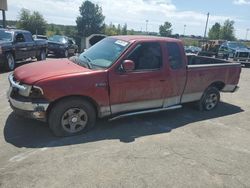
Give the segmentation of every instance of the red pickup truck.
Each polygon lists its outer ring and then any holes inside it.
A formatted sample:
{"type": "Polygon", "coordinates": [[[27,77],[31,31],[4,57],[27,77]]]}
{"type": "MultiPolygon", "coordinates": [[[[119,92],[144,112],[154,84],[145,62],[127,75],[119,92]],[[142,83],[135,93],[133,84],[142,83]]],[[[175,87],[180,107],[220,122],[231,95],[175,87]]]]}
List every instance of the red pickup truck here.
{"type": "Polygon", "coordinates": [[[209,111],[216,107],[220,99],[220,92],[234,92],[238,89],[241,67],[240,63],[231,63],[227,61],[213,58],[196,56],[186,56],[184,50],[182,42],[179,40],[168,38],[140,36],[116,36],[106,38],[78,56],[70,59],[49,60],[38,64],[29,64],[18,68],[9,76],[10,86],[8,97],[11,106],[15,112],[33,118],[47,121],[54,134],[58,136],[68,136],[85,132],[94,126],[96,118],[108,117],[117,118],[137,114],[168,110],[173,109],[180,108],[181,104],[196,101],[200,109],[209,111]]]}

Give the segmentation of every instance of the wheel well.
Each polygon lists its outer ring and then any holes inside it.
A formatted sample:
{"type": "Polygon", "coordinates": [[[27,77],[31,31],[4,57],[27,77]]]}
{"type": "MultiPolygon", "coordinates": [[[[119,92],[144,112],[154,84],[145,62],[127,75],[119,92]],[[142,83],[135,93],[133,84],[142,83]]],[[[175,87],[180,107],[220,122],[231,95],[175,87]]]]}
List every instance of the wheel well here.
{"type": "Polygon", "coordinates": [[[98,116],[99,108],[98,109],[98,104],[91,98],[86,96],[76,95],[71,95],[73,96],[68,96],[57,99],[49,104],[49,105],[46,111],[47,114],[50,114],[50,112],[54,105],[58,103],[59,101],[72,98],[77,98],[88,101],[89,102],[92,104],[95,110],[97,116],[98,116]]]}
{"type": "Polygon", "coordinates": [[[218,89],[220,91],[225,87],[225,83],[221,82],[222,81],[218,81],[213,83],[208,87],[214,87],[218,89]]]}

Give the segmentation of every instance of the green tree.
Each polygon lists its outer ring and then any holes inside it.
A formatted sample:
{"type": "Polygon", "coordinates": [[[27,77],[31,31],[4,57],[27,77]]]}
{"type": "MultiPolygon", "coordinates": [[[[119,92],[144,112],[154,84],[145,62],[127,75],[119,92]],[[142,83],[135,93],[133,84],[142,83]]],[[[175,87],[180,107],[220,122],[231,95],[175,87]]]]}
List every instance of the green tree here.
{"type": "Polygon", "coordinates": [[[172,25],[170,22],[166,22],[162,25],[160,25],[159,30],[160,35],[166,37],[171,35],[172,33],[172,27],[171,29],[172,25]]]}
{"type": "Polygon", "coordinates": [[[80,13],[80,16],[77,17],[76,21],[78,32],[79,34],[87,37],[88,36],[95,33],[100,33],[103,31],[104,21],[105,18],[102,13],[102,8],[97,5],[98,4],[93,4],[93,3],[87,0],[88,1],[84,1],[79,9],[80,13]]]}
{"type": "Polygon", "coordinates": [[[127,35],[127,25],[126,22],[122,28],[122,33],[120,34],[124,35],[127,35]]]}
{"type": "Polygon", "coordinates": [[[21,9],[20,13],[19,14],[19,19],[17,25],[18,28],[24,29],[29,31],[33,34],[42,34],[42,35],[46,33],[46,27],[47,23],[43,17],[39,12],[35,11],[31,13],[29,10],[25,9],[21,9]]]}
{"type": "Polygon", "coordinates": [[[219,39],[220,37],[221,25],[219,23],[215,23],[209,31],[208,34],[209,39],[212,40],[219,39]]]}
{"type": "Polygon", "coordinates": [[[236,40],[236,38],[234,32],[234,24],[235,22],[231,20],[230,21],[229,19],[225,21],[223,26],[222,27],[220,31],[220,39],[229,40],[229,41],[232,40],[236,40]]]}

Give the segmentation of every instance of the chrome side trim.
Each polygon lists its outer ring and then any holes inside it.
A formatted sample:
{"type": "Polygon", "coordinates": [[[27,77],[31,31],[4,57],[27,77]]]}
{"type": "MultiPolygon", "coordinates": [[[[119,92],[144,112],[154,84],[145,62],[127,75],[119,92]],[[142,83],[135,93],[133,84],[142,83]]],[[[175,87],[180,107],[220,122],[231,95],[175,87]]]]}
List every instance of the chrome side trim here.
{"type": "Polygon", "coordinates": [[[101,106],[99,109],[99,115],[98,113],[99,118],[105,117],[111,115],[111,113],[110,106],[101,106]]]}
{"type": "Polygon", "coordinates": [[[225,85],[225,87],[221,90],[224,92],[234,92],[236,90],[237,86],[238,85],[233,85],[227,84],[229,85],[225,85]]]}
{"type": "Polygon", "coordinates": [[[200,100],[201,96],[202,98],[203,93],[201,92],[196,92],[198,93],[184,94],[183,95],[181,100],[181,104],[182,103],[192,102],[200,100]]]}
{"type": "Polygon", "coordinates": [[[148,110],[136,112],[128,113],[117,116],[110,119],[108,120],[111,121],[119,119],[126,117],[127,117],[135,115],[150,113],[158,112],[163,111],[165,111],[177,109],[182,107],[182,105],[177,105],[175,106],[170,107],[166,108],[163,108],[148,110]]]}
{"type": "Polygon", "coordinates": [[[119,104],[111,105],[111,110],[112,114],[115,114],[121,112],[137,110],[140,110],[152,108],[161,108],[163,104],[163,99],[159,99],[155,100],[150,100],[146,101],[134,102],[119,104]]]}
{"type": "Polygon", "coordinates": [[[177,97],[173,97],[167,98],[165,99],[163,105],[164,108],[175,105],[180,104],[181,100],[181,96],[175,96],[177,97]]]}

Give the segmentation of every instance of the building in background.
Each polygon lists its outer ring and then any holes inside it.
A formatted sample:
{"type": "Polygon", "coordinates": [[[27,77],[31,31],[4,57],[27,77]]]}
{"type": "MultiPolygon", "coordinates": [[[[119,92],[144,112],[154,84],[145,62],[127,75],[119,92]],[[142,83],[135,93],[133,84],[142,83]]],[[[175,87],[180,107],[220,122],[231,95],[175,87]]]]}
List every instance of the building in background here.
{"type": "Polygon", "coordinates": [[[7,0],[0,0],[0,9],[2,12],[2,27],[5,28],[6,26],[6,20],[5,11],[7,11],[7,0]]]}

